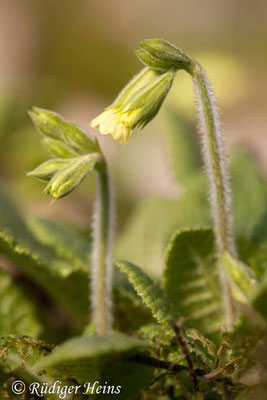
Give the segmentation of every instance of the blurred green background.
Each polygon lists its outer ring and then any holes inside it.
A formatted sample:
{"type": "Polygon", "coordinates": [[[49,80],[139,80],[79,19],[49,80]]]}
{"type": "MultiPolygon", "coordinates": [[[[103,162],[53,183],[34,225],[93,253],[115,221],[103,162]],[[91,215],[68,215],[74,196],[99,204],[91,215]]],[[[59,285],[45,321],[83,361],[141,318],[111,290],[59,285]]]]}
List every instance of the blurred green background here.
{"type": "MultiPolygon", "coordinates": [[[[127,146],[123,146],[108,137],[101,137],[89,127],[90,121],[109,104],[129,79],[143,67],[133,52],[141,39],[159,37],[172,42],[199,60],[207,71],[214,86],[222,112],[224,128],[228,147],[245,146],[252,151],[263,171],[267,172],[267,112],[267,58],[266,45],[267,23],[267,0],[250,1],[244,0],[201,1],[197,0],[154,0],[150,1],[100,0],[0,0],[0,174],[1,184],[17,201],[26,214],[41,216],[67,221],[87,230],[90,220],[94,194],[94,180],[90,179],[70,196],[57,202],[50,207],[50,199],[42,195],[43,184],[25,176],[25,172],[32,169],[47,157],[39,142],[38,135],[32,126],[26,111],[33,105],[58,111],[63,117],[79,123],[98,137],[110,164],[116,188],[118,235],[123,236],[133,215],[144,204],[155,198],[175,200],[186,189],[186,181],[175,179],[170,160],[170,149],[166,135],[167,128],[166,115],[171,110],[177,114],[177,136],[186,122],[195,133],[195,116],[191,80],[182,72],[178,73],[174,86],[159,116],[141,132],[136,132],[127,146]]],[[[176,228],[175,220],[172,227],[168,226],[167,236],[176,228]]],[[[118,249],[118,255],[125,256],[130,252],[118,249]]],[[[134,261],[141,261],[145,258],[141,256],[134,261]]],[[[165,219],[164,213],[161,217],[163,226],[165,219]]],[[[194,134],[196,145],[199,138],[194,134]]]]}

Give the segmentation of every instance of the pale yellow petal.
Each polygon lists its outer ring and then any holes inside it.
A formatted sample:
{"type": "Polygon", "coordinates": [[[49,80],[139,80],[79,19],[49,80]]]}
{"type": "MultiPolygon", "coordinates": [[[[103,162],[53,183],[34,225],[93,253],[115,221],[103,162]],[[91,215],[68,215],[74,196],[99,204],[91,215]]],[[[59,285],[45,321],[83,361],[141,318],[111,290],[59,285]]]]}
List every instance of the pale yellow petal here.
{"type": "Polygon", "coordinates": [[[90,125],[94,128],[98,128],[100,124],[109,118],[113,113],[113,111],[109,109],[103,112],[91,121],[90,125]]]}
{"type": "MultiPolygon", "coordinates": [[[[134,110],[130,112],[120,111],[115,108],[110,108],[101,113],[99,116],[92,120],[91,126],[99,129],[100,133],[105,135],[110,134],[114,139],[119,141],[124,144],[128,142],[132,129],[133,122],[139,110],[134,110]]],[[[128,104],[127,108],[130,106],[128,104]]]]}
{"type": "Polygon", "coordinates": [[[95,118],[90,122],[90,126],[93,128],[97,128],[99,125],[102,119],[102,115],[103,113],[101,114],[95,118]]]}
{"type": "Polygon", "coordinates": [[[116,126],[116,128],[111,133],[112,137],[116,140],[121,140],[122,134],[123,136],[123,131],[124,125],[122,123],[118,123],[116,126]]]}
{"type": "Polygon", "coordinates": [[[101,134],[110,134],[115,130],[119,120],[116,112],[114,113],[115,112],[111,113],[102,121],[101,122],[99,126],[99,130],[101,134]]]}
{"type": "Polygon", "coordinates": [[[128,143],[132,131],[130,127],[124,125],[123,128],[121,137],[120,142],[121,144],[125,144],[128,143]]]}

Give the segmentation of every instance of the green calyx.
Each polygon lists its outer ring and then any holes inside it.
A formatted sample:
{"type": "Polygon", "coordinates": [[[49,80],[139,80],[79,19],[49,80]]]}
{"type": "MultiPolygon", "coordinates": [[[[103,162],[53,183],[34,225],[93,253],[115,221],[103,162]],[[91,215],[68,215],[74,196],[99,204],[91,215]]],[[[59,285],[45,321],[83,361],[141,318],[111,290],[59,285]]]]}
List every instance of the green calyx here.
{"type": "Polygon", "coordinates": [[[125,105],[125,109],[129,112],[136,110],[140,110],[133,122],[133,127],[139,126],[143,127],[155,117],[159,110],[171,87],[174,78],[176,73],[174,70],[170,70],[157,76],[150,82],[141,89],[134,94],[125,105]]]}
{"type": "Polygon", "coordinates": [[[85,131],[73,123],[65,120],[55,112],[36,107],[34,107],[29,111],[29,115],[42,137],[43,144],[49,152],[56,156],[66,158],[80,154],[86,154],[86,153],[99,151],[98,145],[95,139],[91,138],[85,131]],[[61,156],[58,152],[63,153],[61,156]]]}
{"type": "Polygon", "coordinates": [[[64,197],[73,191],[91,171],[95,168],[97,163],[100,159],[100,154],[96,153],[86,155],[77,157],[77,158],[70,160],[66,166],[57,170],[53,175],[51,179],[48,184],[44,190],[44,194],[51,194],[55,200],[64,197]]]}
{"type": "Polygon", "coordinates": [[[29,176],[45,181],[49,181],[56,172],[61,169],[65,167],[69,164],[70,160],[71,159],[52,159],[47,161],[46,161],[37,167],[33,170],[27,173],[27,176],[29,176]]]}
{"type": "Polygon", "coordinates": [[[61,117],[60,119],[59,115],[54,112],[46,110],[41,108],[35,107],[33,107],[28,113],[33,122],[35,126],[41,134],[56,139],[58,139],[60,135],[58,127],[61,122],[61,117]]]}
{"type": "Polygon", "coordinates": [[[145,68],[144,68],[129,81],[127,85],[123,88],[114,101],[108,108],[115,108],[113,107],[119,108],[124,106],[129,100],[132,96],[148,84],[153,81],[156,76],[157,76],[157,72],[154,70],[147,67],[145,68]]]}
{"type": "Polygon", "coordinates": [[[46,194],[51,194],[55,200],[64,197],[74,190],[82,181],[94,168],[101,169],[104,161],[101,151],[96,140],[90,137],[77,125],[63,119],[57,114],[53,112],[35,107],[28,113],[41,135],[42,144],[53,158],[43,163],[32,171],[27,175],[48,182],[44,192],[46,194]]]}
{"type": "Polygon", "coordinates": [[[44,137],[40,140],[47,151],[48,151],[51,156],[61,158],[70,158],[75,157],[79,155],[74,148],[70,146],[66,143],[60,140],[55,139],[48,137],[44,137]]]}
{"type": "Polygon", "coordinates": [[[148,39],[140,42],[139,44],[141,49],[137,50],[136,53],[138,57],[144,64],[153,69],[161,71],[165,71],[171,69],[177,70],[182,69],[189,71],[193,69],[194,61],[188,56],[180,49],[166,41],[161,39],[148,39]]]}

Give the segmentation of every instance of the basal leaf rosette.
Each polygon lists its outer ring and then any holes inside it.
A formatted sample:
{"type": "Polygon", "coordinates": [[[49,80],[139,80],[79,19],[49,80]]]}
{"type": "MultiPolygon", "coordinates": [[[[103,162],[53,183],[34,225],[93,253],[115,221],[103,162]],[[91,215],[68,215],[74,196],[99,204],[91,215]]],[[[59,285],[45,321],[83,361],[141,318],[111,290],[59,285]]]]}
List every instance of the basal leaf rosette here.
{"type": "Polygon", "coordinates": [[[44,190],[44,194],[51,194],[55,200],[64,197],[74,190],[94,169],[101,166],[102,156],[100,149],[96,140],[92,138],[76,124],[66,121],[57,114],[53,112],[39,108],[34,107],[29,113],[30,116],[41,136],[41,140],[43,145],[52,157],[50,160],[46,161],[33,170],[28,175],[47,182],[48,183],[44,190]]]}

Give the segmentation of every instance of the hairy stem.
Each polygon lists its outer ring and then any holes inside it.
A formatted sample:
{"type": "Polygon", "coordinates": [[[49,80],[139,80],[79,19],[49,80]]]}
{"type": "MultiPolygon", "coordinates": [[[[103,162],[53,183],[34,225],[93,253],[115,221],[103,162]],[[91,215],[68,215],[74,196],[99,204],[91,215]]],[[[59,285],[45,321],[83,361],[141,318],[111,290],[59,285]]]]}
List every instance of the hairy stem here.
{"type": "MultiPolygon", "coordinates": [[[[227,251],[234,256],[236,254],[233,236],[233,225],[231,207],[231,195],[224,140],[220,124],[220,120],[215,96],[208,77],[205,72],[199,64],[195,62],[195,65],[191,72],[193,78],[194,88],[196,95],[203,155],[205,166],[209,181],[210,195],[210,200],[215,227],[217,249],[219,253],[227,251]]],[[[233,321],[235,313],[233,300],[232,298],[230,285],[224,271],[220,267],[220,276],[224,299],[226,324],[230,326],[233,321]]]]}
{"type": "Polygon", "coordinates": [[[112,325],[112,271],[113,267],[112,262],[113,223],[113,199],[111,182],[106,162],[103,160],[98,170],[97,185],[97,196],[96,200],[93,230],[93,254],[92,261],[91,284],[92,321],[96,326],[96,333],[103,334],[110,332],[112,325]]]}

